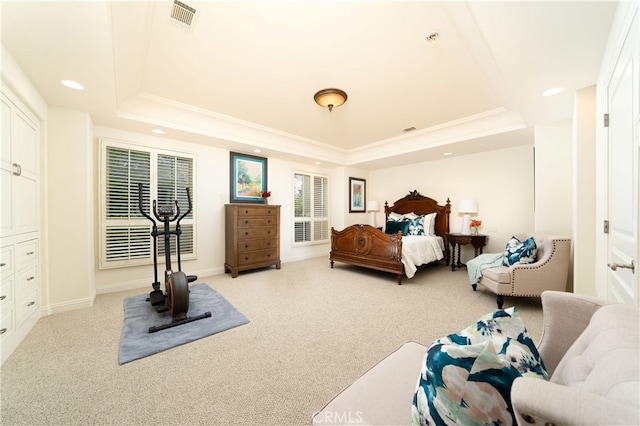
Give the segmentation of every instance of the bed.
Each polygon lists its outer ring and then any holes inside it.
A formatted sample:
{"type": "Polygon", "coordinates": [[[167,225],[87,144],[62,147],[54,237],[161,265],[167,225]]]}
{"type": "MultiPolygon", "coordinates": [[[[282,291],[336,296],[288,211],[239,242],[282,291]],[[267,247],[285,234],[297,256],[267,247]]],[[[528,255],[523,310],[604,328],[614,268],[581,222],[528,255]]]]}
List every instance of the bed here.
{"type": "MultiPolygon", "coordinates": [[[[403,274],[411,279],[419,266],[444,259],[447,265],[450,257],[447,238],[451,205],[448,198],[445,205],[440,205],[433,199],[423,196],[414,190],[390,206],[385,201],[385,223],[400,221],[399,216],[423,216],[433,220],[424,236],[406,235],[407,228],[392,234],[385,233],[382,229],[363,224],[352,225],[342,230],[331,229],[330,266],[334,268],[334,262],[341,262],[367,268],[396,274],[398,285],[402,284],[403,274]]],[[[391,223],[389,229],[396,227],[396,223],[391,223]]]]}

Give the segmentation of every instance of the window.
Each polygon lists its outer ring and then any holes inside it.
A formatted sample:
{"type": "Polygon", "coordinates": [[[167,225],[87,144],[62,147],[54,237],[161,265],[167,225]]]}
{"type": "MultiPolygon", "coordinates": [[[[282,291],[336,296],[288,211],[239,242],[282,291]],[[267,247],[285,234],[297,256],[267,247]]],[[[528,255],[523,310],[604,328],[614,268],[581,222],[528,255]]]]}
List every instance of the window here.
{"type": "MultiPolygon", "coordinates": [[[[100,262],[101,268],[125,267],[151,263],[153,242],[151,235],[152,223],[140,213],[138,205],[138,183],[143,185],[142,205],[145,211],[153,217],[153,213],[150,211],[151,199],[157,200],[157,207],[171,206],[175,211],[175,199],[181,215],[188,210],[188,201],[185,188],[189,188],[192,204],[194,196],[194,156],[106,140],[102,140],[101,181],[101,253],[100,262]]],[[[195,219],[193,210],[181,222],[182,234],[180,238],[181,255],[183,259],[195,258],[195,219]]],[[[161,236],[157,239],[158,257],[164,257],[164,240],[161,236]]],[[[176,237],[171,237],[171,254],[176,255],[176,237]]],[[[163,231],[163,224],[156,220],[159,232],[163,231]]],[[[171,222],[171,229],[174,229],[175,222],[171,222]]]]}
{"type": "Polygon", "coordinates": [[[304,173],[294,173],[294,244],[298,245],[307,244],[314,244],[325,243],[329,241],[329,194],[328,177],[304,173]]]}

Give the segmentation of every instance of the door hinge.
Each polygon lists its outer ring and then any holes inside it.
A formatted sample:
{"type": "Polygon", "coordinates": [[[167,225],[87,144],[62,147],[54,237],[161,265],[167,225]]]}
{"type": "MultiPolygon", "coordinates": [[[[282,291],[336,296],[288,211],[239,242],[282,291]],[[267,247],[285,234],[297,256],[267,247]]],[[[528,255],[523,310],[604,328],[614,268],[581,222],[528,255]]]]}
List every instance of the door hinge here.
{"type": "Polygon", "coordinates": [[[609,222],[608,220],[604,220],[603,228],[603,232],[606,234],[610,233],[609,232],[609,222]]]}
{"type": "Polygon", "coordinates": [[[609,127],[609,113],[605,113],[604,116],[604,127],[609,127]]]}

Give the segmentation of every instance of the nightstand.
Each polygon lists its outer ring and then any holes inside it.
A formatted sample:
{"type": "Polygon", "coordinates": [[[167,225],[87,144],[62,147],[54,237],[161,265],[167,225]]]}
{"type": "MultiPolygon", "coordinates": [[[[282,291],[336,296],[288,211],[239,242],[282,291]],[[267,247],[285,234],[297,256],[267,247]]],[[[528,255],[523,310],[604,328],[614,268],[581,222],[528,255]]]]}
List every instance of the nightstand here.
{"type": "Polygon", "coordinates": [[[487,235],[465,235],[458,233],[447,233],[447,239],[452,249],[451,258],[451,267],[453,272],[457,266],[459,268],[465,265],[460,262],[460,254],[461,246],[471,244],[474,248],[474,257],[475,257],[482,253],[483,248],[486,244],[488,237],[487,235]],[[456,255],[456,246],[457,248],[457,258],[456,255]]]}

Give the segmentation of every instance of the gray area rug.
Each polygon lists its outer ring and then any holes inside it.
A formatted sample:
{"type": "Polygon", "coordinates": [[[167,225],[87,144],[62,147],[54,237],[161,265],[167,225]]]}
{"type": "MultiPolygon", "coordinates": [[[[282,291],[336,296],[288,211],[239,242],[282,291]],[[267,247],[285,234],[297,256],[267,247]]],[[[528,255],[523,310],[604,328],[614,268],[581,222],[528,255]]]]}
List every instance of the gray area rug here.
{"type": "Polygon", "coordinates": [[[245,324],[250,321],[222,296],[208,285],[203,283],[190,286],[189,305],[188,316],[197,316],[207,311],[211,312],[211,317],[152,333],[148,333],[149,327],[171,322],[171,316],[168,312],[159,314],[147,299],[148,293],[124,299],[124,323],[122,333],[119,356],[119,365],[167,350],[173,347],[181,345],[245,324]]]}

